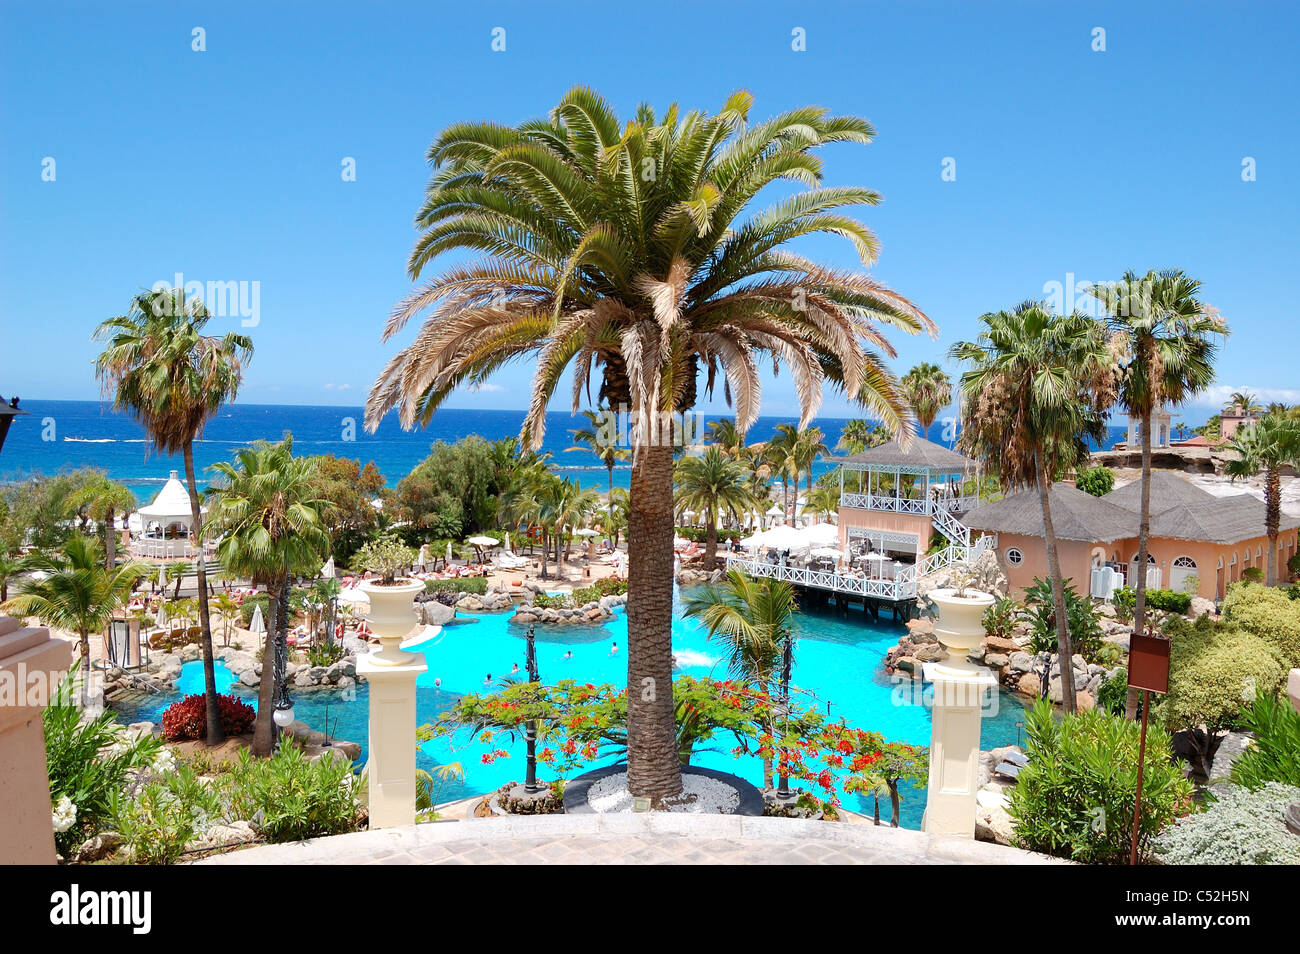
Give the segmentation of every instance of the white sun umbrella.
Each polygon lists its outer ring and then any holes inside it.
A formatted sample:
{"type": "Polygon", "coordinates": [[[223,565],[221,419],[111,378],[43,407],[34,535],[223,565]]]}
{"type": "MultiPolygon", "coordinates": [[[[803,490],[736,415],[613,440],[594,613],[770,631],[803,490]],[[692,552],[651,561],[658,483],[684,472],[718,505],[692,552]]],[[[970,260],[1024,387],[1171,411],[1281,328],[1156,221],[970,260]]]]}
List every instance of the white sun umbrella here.
{"type": "Polygon", "coordinates": [[[838,546],[839,540],[839,530],[835,525],[824,523],[818,523],[802,528],[799,532],[806,545],[813,547],[825,547],[838,546]]]}
{"type": "Polygon", "coordinates": [[[779,550],[790,550],[803,548],[806,544],[802,532],[793,526],[779,525],[768,529],[763,535],[763,545],[769,546],[779,550]]]}
{"type": "Polygon", "coordinates": [[[255,606],[253,615],[250,622],[249,631],[255,634],[263,634],[267,631],[260,604],[255,606]]]}
{"type": "Polygon", "coordinates": [[[811,556],[822,559],[840,560],[844,555],[842,551],[834,547],[823,546],[811,549],[811,556]]]}
{"type": "Polygon", "coordinates": [[[330,579],[334,578],[336,574],[335,569],[335,564],[332,555],[321,568],[321,576],[324,578],[330,579]]]}
{"type": "Polygon", "coordinates": [[[750,549],[765,545],[764,537],[767,531],[760,531],[756,533],[744,538],[739,541],[739,545],[744,548],[750,549]]]}
{"type": "Polygon", "coordinates": [[[890,558],[885,554],[877,552],[869,552],[862,557],[864,559],[876,562],[887,562],[890,558]]]}
{"type": "Polygon", "coordinates": [[[163,628],[167,625],[168,619],[166,609],[166,602],[164,599],[159,605],[158,613],[156,614],[155,625],[159,628],[163,628]]]}
{"type": "Polygon", "coordinates": [[[430,562],[429,557],[429,548],[427,542],[426,544],[422,544],[419,550],[417,561],[422,567],[430,562]]]}
{"type": "Polygon", "coordinates": [[[584,537],[594,537],[599,535],[599,531],[589,528],[581,528],[573,531],[573,536],[584,537]]]}
{"type": "Polygon", "coordinates": [[[769,516],[785,516],[785,509],[778,503],[772,506],[766,513],[769,516]]]}
{"type": "Polygon", "coordinates": [[[342,588],[338,596],[338,600],[342,603],[357,604],[369,604],[369,597],[367,593],[358,586],[354,585],[342,588]]]}
{"type": "Polygon", "coordinates": [[[449,564],[453,558],[452,544],[450,540],[446,543],[445,558],[445,562],[449,564]]]}

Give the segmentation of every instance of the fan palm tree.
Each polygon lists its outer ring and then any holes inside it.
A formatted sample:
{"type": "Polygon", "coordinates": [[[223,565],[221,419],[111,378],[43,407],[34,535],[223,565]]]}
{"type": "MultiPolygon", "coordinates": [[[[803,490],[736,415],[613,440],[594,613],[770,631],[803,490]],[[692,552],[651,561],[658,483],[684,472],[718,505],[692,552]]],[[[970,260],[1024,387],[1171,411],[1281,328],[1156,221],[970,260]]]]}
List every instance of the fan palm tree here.
{"type": "Polygon", "coordinates": [[[707,426],[709,442],[717,446],[728,457],[734,460],[741,460],[746,455],[745,435],[737,429],[734,419],[726,418],[720,420],[710,421],[707,426]]]}
{"type": "Polygon", "coordinates": [[[727,457],[716,445],[709,445],[702,454],[685,456],[676,464],[675,478],[677,507],[690,509],[703,514],[706,531],[704,560],[711,567],[716,561],[718,536],[717,527],[718,518],[724,513],[736,518],[752,507],[753,501],[746,472],[740,463],[727,457]]]}
{"type": "MultiPolygon", "coordinates": [[[[764,579],[754,579],[737,570],[731,570],[719,584],[706,585],[685,600],[685,616],[699,619],[707,629],[709,638],[723,642],[727,651],[727,666],[730,676],[764,693],[772,692],[775,683],[782,704],[788,709],[794,639],[792,627],[798,608],[794,588],[787,582],[764,579]]],[[[772,789],[773,773],[771,755],[763,755],[764,787],[772,789]]],[[[769,735],[776,736],[774,721],[769,712],[769,723],[764,727],[769,735]]]]}
{"type": "Polygon", "coordinates": [[[772,438],[764,444],[762,453],[772,477],[780,479],[782,486],[782,509],[785,516],[790,515],[789,490],[791,483],[797,487],[799,475],[799,465],[801,460],[797,428],[789,425],[778,425],[772,438]]]}
{"type": "MultiPolygon", "coordinates": [[[[206,424],[222,405],[234,400],[242,379],[242,370],[253,353],[250,339],[231,332],[219,338],[202,334],[211,315],[199,299],[187,300],[183,289],[143,292],[134,299],[130,313],[101,322],[94,335],[109,342],[95,365],[104,388],[112,393],[116,409],[130,411],[140,420],[155,447],[164,454],[182,453],[190,500],[192,528],[197,541],[202,536],[202,518],[193,460],[193,442],[200,436],[206,424]]],[[[196,559],[208,744],[218,744],[223,737],[217,702],[206,576],[201,546],[196,559]]]]}
{"type": "Polygon", "coordinates": [[[613,523],[613,472],[617,463],[630,459],[632,453],[626,448],[618,446],[613,436],[603,433],[607,420],[605,416],[594,411],[588,410],[582,412],[588,421],[588,428],[569,430],[575,443],[565,451],[587,451],[600,459],[607,469],[608,490],[611,495],[608,499],[609,516],[613,523]]]}
{"type": "MultiPolygon", "coordinates": [[[[1260,404],[1256,395],[1250,392],[1238,391],[1232,393],[1224,404],[1222,409],[1226,412],[1238,409],[1242,415],[1247,417],[1256,416],[1264,412],[1264,408],[1260,404]]],[[[1214,330],[1222,332],[1221,327],[1214,330]]]]}
{"type": "MultiPolygon", "coordinates": [[[[1152,271],[1142,275],[1129,270],[1120,281],[1096,286],[1090,292],[1101,302],[1107,314],[1107,323],[1121,349],[1117,357],[1123,370],[1119,383],[1119,403],[1140,421],[1141,465],[1141,490],[1134,616],[1134,632],[1146,632],[1146,575],[1150,530],[1150,489],[1152,462],[1152,415],[1167,403],[1177,404],[1214,382],[1213,363],[1216,351],[1213,334],[1227,334],[1227,327],[1215,311],[1198,300],[1201,284],[1178,270],[1152,271]]],[[[1137,715],[1138,689],[1129,689],[1126,712],[1131,719],[1137,715]]]]}
{"type": "MultiPolygon", "coordinates": [[[[1059,660],[1065,668],[1073,655],[1050,499],[1050,487],[1058,475],[1088,459],[1087,437],[1101,438],[1105,414],[1114,399],[1114,364],[1101,323],[1085,315],[1055,316],[1038,303],[1026,302],[1011,312],[1004,311],[982,315],[983,330],[975,341],[955,344],[951,356],[971,366],[960,378],[967,422],[959,444],[967,454],[984,461],[989,472],[996,475],[1005,489],[1037,486],[1042,511],[1047,560],[1054,602],[1059,660]]],[[[1061,679],[1064,710],[1073,713],[1076,707],[1073,680],[1061,679]]]]}
{"type": "Polygon", "coordinates": [[[888,441],[892,435],[888,430],[871,423],[864,419],[859,418],[847,421],[841,432],[840,437],[835,447],[836,451],[850,455],[858,454],[870,448],[878,446],[888,441]]]}
{"type": "Polygon", "coordinates": [[[274,748],[273,710],[277,702],[277,670],[286,650],[289,580],[293,575],[316,572],[329,549],[329,539],[321,513],[328,503],[315,497],[314,468],[310,459],[292,456],[292,437],[288,435],[279,443],[259,442],[238,452],[234,462],[218,462],[211,467],[217,478],[208,495],[210,510],[206,533],[220,538],[216,549],[223,566],[230,572],[246,577],[255,585],[265,585],[268,595],[268,624],[254,731],[253,754],[268,757],[274,748]]]}
{"type": "Polygon", "coordinates": [[[952,385],[949,377],[938,365],[922,362],[908,371],[900,380],[905,395],[916,417],[921,436],[925,437],[939,412],[952,401],[952,385]]]}
{"type": "Polygon", "coordinates": [[[1300,466],[1300,421],[1278,414],[1267,414],[1256,423],[1239,431],[1224,447],[1228,450],[1235,451],[1238,457],[1225,463],[1225,472],[1231,479],[1246,478],[1264,473],[1265,532],[1268,539],[1267,584],[1271,586],[1278,582],[1277,543],[1281,512],[1280,471],[1285,466],[1300,466]]]}
{"type": "Polygon", "coordinates": [[[69,499],[69,505],[104,526],[105,530],[104,550],[106,567],[111,570],[116,561],[116,530],[114,525],[117,514],[129,513],[136,505],[136,495],[125,486],[101,475],[74,490],[69,499]]]}
{"type": "Polygon", "coordinates": [[[3,603],[0,609],[22,616],[37,616],[47,625],[77,633],[79,637],[83,707],[89,704],[89,686],[91,669],[89,637],[92,632],[103,632],[116,611],[127,602],[136,583],[148,570],[147,565],[132,560],[112,570],[102,564],[99,547],[92,538],[79,534],[74,534],[67,539],[62,554],[37,553],[23,561],[24,568],[45,573],[42,578],[29,578],[21,584],[18,594],[3,603]]]}
{"type": "Polygon", "coordinates": [[[825,476],[814,485],[805,497],[805,511],[810,512],[818,516],[833,515],[838,513],[840,497],[840,491],[838,485],[831,481],[826,480],[828,476],[833,478],[834,474],[825,476]]]}
{"type": "Polygon", "coordinates": [[[769,358],[789,366],[806,424],[816,414],[826,381],[895,427],[904,419],[904,404],[882,357],[894,355],[882,328],[934,332],[934,324],[913,304],[862,273],[829,269],[789,251],[790,242],[821,232],[848,239],[865,266],[877,257],[877,238],[846,210],[876,204],[878,195],[860,187],[824,187],[818,148],[835,142],[868,143],[875,133],[866,121],[804,106],[763,122],[747,122],[752,96],[736,92],[716,114],[670,108],[661,116],[646,104],[624,125],[600,95],[582,86],[567,92],[548,117],[513,126],[463,122],[445,129],[428,151],[435,172],[416,220],[421,233],[408,264],[414,279],[443,252],[469,249],[487,260],[449,269],[399,304],[384,330],[385,341],[426,308],[432,311],[413,341],[390,361],[371,390],[365,414],[371,429],[394,407],[406,427],[426,421],[457,386],[474,384],[521,357],[537,356],[522,444],[533,449],[543,441],[547,407],[565,370],[572,367],[575,403],[597,374],[600,404],[630,411],[634,457],[631,478],[628,667],[628,775],[630,792],[657,802],[682,790],[671,686],[673,446],[662,438],[660,420],[695,406],[699,373],[708,394],[718,382],[735,406],[737,429],[748,430],[760,411],[758,360],[769,358]],[[785,179],[798,191],[747,217],[752,201],[766,185],[785,179]]]}
{"type": "MultiPolygon", "coordinates": [[[[829,453],[822,430],[818,427],[808,427],[799,432],[794,442],[795,446],[794,457],[797,465],[798,471],[806,476],[808,492],[811,492],[813,485],[813,465],[820,456],[829,453]]],[[[796,491],[798,484],[798,478],[796,474],[796,491]]]]}

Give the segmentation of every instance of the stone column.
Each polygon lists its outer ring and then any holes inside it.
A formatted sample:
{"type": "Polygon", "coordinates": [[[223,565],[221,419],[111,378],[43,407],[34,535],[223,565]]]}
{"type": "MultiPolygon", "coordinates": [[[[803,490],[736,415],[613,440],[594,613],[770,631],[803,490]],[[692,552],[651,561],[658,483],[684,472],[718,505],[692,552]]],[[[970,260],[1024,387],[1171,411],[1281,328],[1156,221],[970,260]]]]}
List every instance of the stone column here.
{"type": "Polygon", "coordinates": [[[369,825],[372,829],[411,825],[415,823],[416,784],[416,679],[428,669],[423,654],[412,654],[411,662],[394,665],[375,660],[372,653],[357,657],[357,672],[367,680],[369,695],[368,783],[369,825]]]}
{"type": "Polygon", "coordinates": [[[927,802],[922,829],[928,832],[974,837],[982,713],[987,693],[997,687],[997,680],[989,670],[973,665],[966,654],[983,640],[982,612],[995,601],[991,595],[969,591],[959,593],[951,589],[937,589],[927,595],[939,611],[934,632],[948,652],[948,661],[924,663],[923,678],[933,684],[932,725],[927,802]]]}
{"type": "Polygon", "coordinates": [[[25,628],[20,621],[0,615],[0,807],[0,864],[54,864],[56,860],[51,813],[51,806],[41,711],[58,687],[60,678],[71,664],[71,644],[51,636],[46,628],[25,628]]]}

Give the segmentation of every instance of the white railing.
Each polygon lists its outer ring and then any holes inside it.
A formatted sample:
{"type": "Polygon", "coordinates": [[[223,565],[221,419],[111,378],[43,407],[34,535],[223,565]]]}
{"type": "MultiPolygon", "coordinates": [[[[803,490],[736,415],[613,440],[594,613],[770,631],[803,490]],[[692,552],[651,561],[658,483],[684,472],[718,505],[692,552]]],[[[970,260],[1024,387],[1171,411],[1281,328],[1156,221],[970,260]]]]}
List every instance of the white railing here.
{"type": "Polygon", "coordinates": [[[188,540],[176,539],[159,540],[145,539],[138,539],[131,542],[130,549],[133,556],[138,557],[157,559],[171,559],[180,558],[191,559],[196,556],[196,549],[188,540]]]}
{"type": "Polygon", "coordinates": [[[914,598],[916,594],[914,566],[901,567],[892,578],[880,578],[862,577],[840,573],[832,570],[821,570],[805,567],[778,564],[728,555],[727,568],[742,570],[752,577],[783,580],[794,584],[861,596],[892,600],[914,598]]]}
{"type": "Polygon", "coordinates": [[[954,544],[964,547],[970,547],[970,530],[952,515],[948,510],[941,508],[936,508],[931,515],[933,526],[937,529],[954,544]]]}
{"type": "Polygon", "coordinates": [[[965,512],[978,504],[976,498],[961,496],[945,496],[925,498],[915,498],[878,494],[871,494],[845,491],[840,494],[840,506],[853,509],[918,514],[965,512]]]}

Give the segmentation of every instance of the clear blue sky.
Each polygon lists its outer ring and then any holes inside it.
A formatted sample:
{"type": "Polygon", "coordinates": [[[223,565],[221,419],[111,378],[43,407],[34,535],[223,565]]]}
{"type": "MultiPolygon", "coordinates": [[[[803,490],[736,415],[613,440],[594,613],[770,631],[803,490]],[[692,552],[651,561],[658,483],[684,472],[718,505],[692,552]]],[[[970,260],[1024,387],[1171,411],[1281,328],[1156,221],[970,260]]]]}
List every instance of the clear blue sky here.
{"type": "MultiPolygon", "coordinates": [[[[1300,18],[1295,5],[1162,3],[696,3],[641,4],[215,3],[6,4],[0,17],[0,391],[36,398],[94,398],[92,327],[140,290],[182,272],[187,280],[260,282],[260,324],[251,330],[258,350],[240,400],[254,403],[357,404],[394,347],[377,341],[383,319],[410,287],[405,271],[431,138],[448,123],[472,117],[512,122],[542,114],[573,84],[593,84],[626,115],[638,101],[714,109],[737,87],[753,91],[755,118],[808,102],[868,117],[878,130],[877,143],[827,152],[828,181],[874,187],[885,201],[864,216],[883,244],[875,275],[916,300],[941,326],[941,339],[899,340],[898,369],[939,357],[952,341],[973,335],[978,314],[1042,295],[1047,282],[1114,279],[1126,268],[1178,266],[1197,276],[1234,329],[1218,367],[1220,389],[1252,388],[1267,399],[1300,400],[1294,301],[1288,291],[1300,256],[1300,191],[1287,165],[1300,152],[1294,43],[1300,18]],[[356,182],[341,181],[342,158],[356,158],[356,182]],[[506,52],[490,49],[494,27],[506,28],[506,52]],[[206,30],[206,52],[191,51],[193,27],[206,30]],[[1257,161],[1257,181],[1241,180],[1244,157],[1257,161]],[[944,157],[956,159],[956,181],[940,179],[944,157]],[[794,28],[806,30],[806,52],[790,49],[794,28]],[[1106,52],[1092,51],[1094,27],[1105,28],[1106,52]],[[44,158],[55,159],[55,181],[41,179],[44,158]]],[[[451,406],[522,408],[528,371],[515,368],[483,393],[456,395],[451,406]]],[[[788,377],[765,389],[764,413],[783,414],[793,407],[788,377]]],[[[826,240],[805,250],[842,266],[855,264],[848,247],[826,240]]],[[[843,414],[844,402],[827,400],[826,414],[843,414]]]]}

